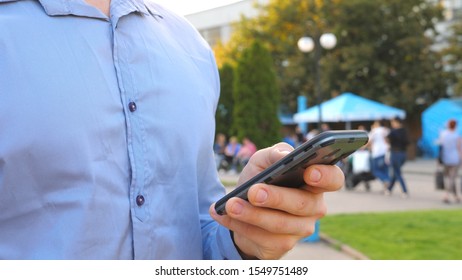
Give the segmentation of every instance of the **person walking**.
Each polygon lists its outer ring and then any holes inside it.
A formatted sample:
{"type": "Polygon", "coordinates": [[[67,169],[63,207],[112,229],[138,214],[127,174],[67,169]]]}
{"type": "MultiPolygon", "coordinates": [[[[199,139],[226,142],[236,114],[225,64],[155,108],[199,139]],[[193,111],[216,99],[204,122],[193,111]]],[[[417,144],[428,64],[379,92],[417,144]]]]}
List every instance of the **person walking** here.
{"type": "MultiPolygon", "coordinates": [[[[347,189],[351,190],[355,188],[360,182],[364,182],[365,189],[369,192],[371,187],[369,182],[375,179],[375,177],[372,173],[371,168],[371,154],[369,149],[367,145],[354,152],[350,157],[348,157],[344,164],[345,166],[345,185],[347,189]]],[[[360,130],[366,131],[366,127],[363,125],[359,125],[357,129],[360,130]]]]}
{"type": "Polygon", "coordinates": [[[441,159],[444,171],[445,183],[445,193],[443,199],[443,203],[450,203],[450,195],[452,194],[456,203],[460,203],[460,199],[457,193],[456,186],[456,180],[459,167],[461,162],[462,148],[462,141],[460,136],[456,130],[457,124],[456,120],[452,119],[448,121],[447,127],[440,135],[438,141],[440,145],[441,149],[440,151],[441,155],[441,159]]]}
{"type": "Polygon", "coordinates": [[[391,120],[391,125],[392,129],[387,137],[390,147],[390,161],[392,173],[391,179],[388,187],[386,191],[386,194],[390,195],[393,189],[395,183],[397,180],[400,184],[402,189],[402,196],[407,199],[409,196],[405,181],[402,175],[402,167],[406,160],[406,148],[409,143],[408,134],[404,127],[401,119],[397,117],[391,120]]]}
{"type": "Polygon", "coordinates": [[[383,120],[373,122],[372,128],[369,134],[369,144],[371,153],[372,161],[372,171],[373,175],[381,181],[385,192],[389,184],[390,179],[389,174],[389,166],[386,160],[386,156],[389,150],[389,145],[386,140],[386,137],[389,133],[389,129],[385,125],[385,121],[383,120]]]}

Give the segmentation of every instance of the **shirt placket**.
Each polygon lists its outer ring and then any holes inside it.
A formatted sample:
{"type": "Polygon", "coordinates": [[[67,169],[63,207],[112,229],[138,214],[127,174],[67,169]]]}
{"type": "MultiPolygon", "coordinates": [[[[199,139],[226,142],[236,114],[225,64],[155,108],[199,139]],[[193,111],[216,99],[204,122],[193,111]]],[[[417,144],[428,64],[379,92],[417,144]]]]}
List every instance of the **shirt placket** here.
{"type": "Polygon", "coordinates": [[[135,51],[141,51],[126,47],[128,42],[132,42],[137,39],[130,36],[133,35],[121,34],[118,30],[117,25],[121,22],[113,22],[113,35],[114,40],[113,51],[114,61],[117,74],[122,103],[123,103],[127,129],[127,137],[128,151],[131,169],[131,181],[129,193],[133,231],[134,258],[146,258],[149,251],[149,226],[147,226],[149,198],[145,192],[145,178],[146,162],[145,155],[146,145],[142,119],[140,114],[142,114],[142,104],[140,103],[136,83],[131,72],[136,70],[129,64],[129,56],[135,51]]]}

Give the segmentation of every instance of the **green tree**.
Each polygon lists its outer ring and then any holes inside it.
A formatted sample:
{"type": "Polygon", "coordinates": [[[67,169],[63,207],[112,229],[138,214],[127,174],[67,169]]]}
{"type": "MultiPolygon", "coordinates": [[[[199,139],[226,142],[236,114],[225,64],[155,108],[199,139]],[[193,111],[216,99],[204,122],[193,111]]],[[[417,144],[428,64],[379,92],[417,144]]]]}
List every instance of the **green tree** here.
{"type": "Polygon", "coordinates": [[[226,135],[230,135],[231,131],[233,109],[234,105],[233,95],[234,75],[234,69],[229,63],[225,63],[219,70],[220,74],[220,97],[216,113],[216,133],[222,133],[226,135]]]}
{"type": "Polygon", "coordinates": [[[417,115],[422,108],[416,107],[416,99],[423,98],[430,103],[444,95],[446,90],[441,54],[432,50],[433,37],[427,34],[436,34],[435,25],[442,17],[441,9],[437,6],[429,5],[427,0],[385,0],[381,1],[351,0],[339,2],[334,15],[337,20],[335,32],[338,36],[338,45],[335,50],[326,55],[323,67],[326,78],[324,86],[340,91],[352,91],[366,97],[375,99],[390,105],[405,109],[409,115],[417,115]]]}
{"type": "Polygon", "coordinates": [[[451,26],[452,35],[448,39],[449,46],[443,51],[447,62],[447,65],[450,66],[449,76],[453,89],[454,96],[462,96],[462,22],[460,19],[451,26]]]}
{"type": "Polygon", "coordinates": [[[296,107],[296,100],[298,95],[306,95],[310,100],[314,100],[312,69],[313,62],[311,56],[305,56],[296,48],[299,37],[312,33],[316,30],[326,30],[329,25],[328,20],[330,12],[336,1],[304,0],[294,0],[290,1],[278,0],[271,0],[268,5],[256,5],[260,15],[252,18],[243,18],[235,26],[235,31],[227,46],[221,46],[218,52],[220,61],[227,60],[235,61],[239,59],[242,50],[248,48],[254,39],[261,41],[270,52],[274,62],[274,66],[277,76],[277,82],[281,92],[281,108],[284,113],[293,112],[296,107]]]}
{"type": "Polygon", "coordinates": [[[302,54],[297,47],[297,40],[303,36],[314,36],[327,32],[333,32],[338,37],[338,45],[332,50],[322,52],[321,59],[321,72],[322,90],[325,100],[343,91],[351,91],[363,96],[405,109],[410,115],[420,110],[415,105],[416,99],[423,97],[429,103],[444,95],[446,86],[443,74],[441,55],[431,49],[436,32],[435,25],[442,17],[442,9],[424,0],[384,0],[380,1],[360,0],[272,0],[266,5],[259,6],[259,16],[249,19],[244,19],[236,26],[234,34],[225,52],[228,59],[238,59],[241,52],[255,38],[264,43],[272,55],[282,97],[282,108],[294,113],[296,106],[296,95],[306,95],[309,101],[315,98],[313,67],[313,54],[302,54]]]}
{"type": "Polygon", "coordinates": [[[233,113],[233,134],[240,139],[247,137],[255,143],[260,148],[272,145],[281,139],[280,130],[280,123],[278,119],[278,111],[280,96],[276,81],[276,77],[273,68],[273,62],[270,54],[266,48],[258,41],[254,41],[252,45],[244,50],[238,61],[235,74],[233,92],[233,96],[235,101],[233,113]]]}

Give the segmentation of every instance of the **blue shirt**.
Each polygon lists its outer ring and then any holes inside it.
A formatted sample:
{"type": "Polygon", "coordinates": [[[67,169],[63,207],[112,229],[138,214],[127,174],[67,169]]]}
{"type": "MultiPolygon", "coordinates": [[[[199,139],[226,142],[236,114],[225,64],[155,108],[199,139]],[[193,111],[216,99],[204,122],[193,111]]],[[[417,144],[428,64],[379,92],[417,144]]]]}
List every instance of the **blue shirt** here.
{"type": "Polygon", "coordinates": [[[439,139],[439,143],[442,147],[442,161],[444,165],[451,166],[458,166],[460,163],[460,150],[461,138],[456,130],[446,129],[440,133],[439,139]]]}
{"type": "Polygon", "coordinates": [[[193,27],[183,18],[149,1],[137,0],[112,0],[110,18],[81,0],[26,0],[20,1],[0,0],[0,259],[240,259],[231,239],[229,231],[212,220],[208,213],[209,206],[225,193],[217,175],[213,156],[214,116],[219,94],[219,78],[211,50],[193,27]]]}

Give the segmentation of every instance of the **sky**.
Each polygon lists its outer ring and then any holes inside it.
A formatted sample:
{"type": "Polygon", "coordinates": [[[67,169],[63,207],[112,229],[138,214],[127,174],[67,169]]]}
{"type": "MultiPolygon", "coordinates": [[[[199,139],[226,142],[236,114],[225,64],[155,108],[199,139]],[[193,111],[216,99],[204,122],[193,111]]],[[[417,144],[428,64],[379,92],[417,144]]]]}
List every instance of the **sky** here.
{"type": "Polygon", "coordinates": [[[218,7],[236,2],[240,2],[237,0],[153,0],[156,2],[182,15],[185,15],[209,9],[218,7]]]}

